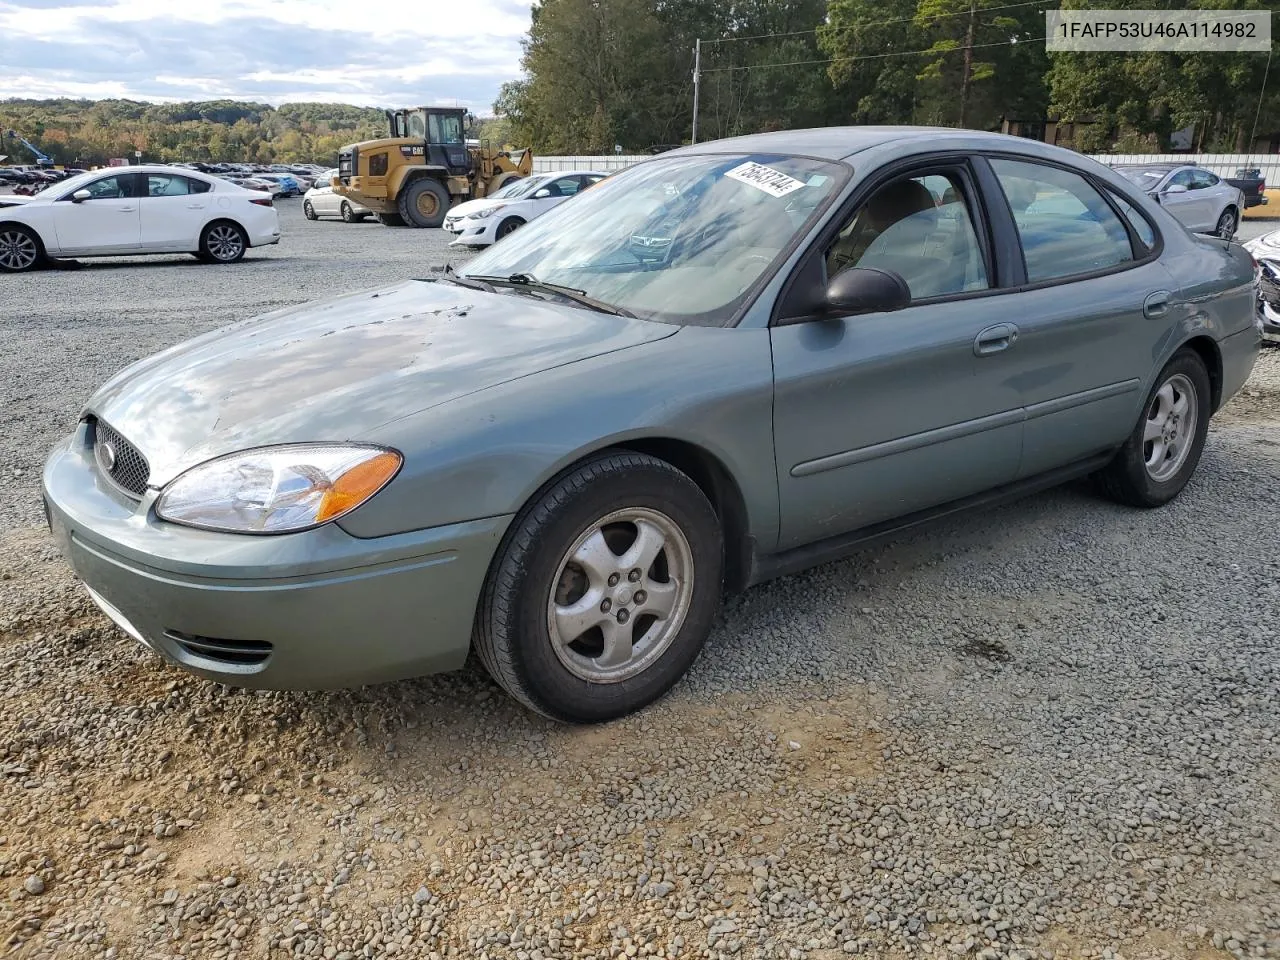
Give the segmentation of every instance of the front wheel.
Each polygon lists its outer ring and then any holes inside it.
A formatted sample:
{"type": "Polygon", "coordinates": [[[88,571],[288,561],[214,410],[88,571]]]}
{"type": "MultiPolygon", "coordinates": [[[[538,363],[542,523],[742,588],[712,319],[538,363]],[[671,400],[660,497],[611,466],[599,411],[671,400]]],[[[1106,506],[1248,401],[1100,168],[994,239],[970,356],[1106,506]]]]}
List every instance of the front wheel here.
{"type": "Polygon", "coordinates": [[[1096,475],[1102,493],[1119,502],[1136,507],[1159,507],[1176,497],[1193,475],[1202,454],[1211,413],[1211,386],[1204,362],[1192,349],[1182,349],[1172,358],[1158,376],[1134,430],[1111,462],[1096,475]]]}
{"type": "Polygon", "coordinates": [[[201,235],[200,248],[197,254],[202,260],[212,263],[233,263],[242,259],[248,247],[248,239],[242,228],[229,221],[217,221],[207,226],[201,235]]]}
{"type": "Polygon", "coordinates": [[[0,227],[0,272],[25,272],[38,266],[44,258],[44,251],[38,235],[28,228],[20,224],[8,224],[0,227]]]}
{"type": "Polygon", "coordinates": [[[1218,221],[1215,231],[1215,235],[1222,239],[1227,240],[1233,239],[1236,233],[1238,224],[1238,220],[1236,212],[1233,207],[1228,207],[1221,215],[1218,221]]]}
{"type": "Polygon", "coordinates": [[[410,226],[422,228],[439,228],[442,224],[450,204],[449,193],[443,184],[428,177],[420,177],[401,189],[398,201],[398,210],[403,221],[410,226]]]}
{"type": "Polygon", "coordinates": [[[602,722],[634,712],[664,695],[690,669],[709,633],[719,605],[723,571],[723,548],[718,516],[701,490],[689,477],[660,459],[619,450],[601,455],[556,478],[512,523],[487,578],[477,618],[475,645],[482,663],[497,682],[522,704],[552,719],[576,723],[602,722]]]}
{"type": "Polygon", "coordinates": [[[526,222],[518,217],[509,217],[501,222],[498,226],[495,232],[495,240],[500,240],[512,233],[526,222]]]}

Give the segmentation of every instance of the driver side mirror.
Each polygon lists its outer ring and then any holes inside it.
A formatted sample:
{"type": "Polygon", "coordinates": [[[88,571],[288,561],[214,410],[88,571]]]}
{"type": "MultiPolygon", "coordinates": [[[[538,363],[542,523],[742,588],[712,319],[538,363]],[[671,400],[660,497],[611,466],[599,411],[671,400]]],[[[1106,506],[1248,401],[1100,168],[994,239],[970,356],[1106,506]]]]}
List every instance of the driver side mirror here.
{"type": "Polygon", "coordinates": [[[909,306],[911,302],[911,292],[906,280],[896,272],[871,267],[851,267],[839,273],[829,281],[825,298],[826,309],[831,315],[842,316],[895,311],[909,306]]]}
{"type": "Polygon", "coordinates": [[[1188,187],[1183,184],[1171,184],[1164,189],[1161,193],[1174,194],[1179,194],[1188,192],[1188,187]]]}
{"type": "Polygon", "coordinates": [[[551,197],[551,191],[547,188],[538,189],[533,196],[534,199],[539,199],[551,197]]]}
{"type": "Polygon", "coordinates": [[[81,189],[74,192],[71,199],[73,203],[80,203],[92,198],[91,192],[87,189],[81,189]]]}

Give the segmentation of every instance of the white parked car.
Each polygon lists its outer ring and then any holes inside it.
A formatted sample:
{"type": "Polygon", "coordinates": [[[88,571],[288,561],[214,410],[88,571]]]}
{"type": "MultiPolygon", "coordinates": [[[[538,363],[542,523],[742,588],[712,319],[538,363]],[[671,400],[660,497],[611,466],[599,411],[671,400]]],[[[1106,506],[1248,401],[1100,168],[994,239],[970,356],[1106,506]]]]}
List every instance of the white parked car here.
{"type": "Polygon", "coordinates": [[[269,195],[243,188],[210,175],[163,165],[102,169],[74,176],[31,197],[0,196],[0,271],[17,272],[37,268],[47,257],[90,257],[189,252],[208,262],[228,263],[240,260],[248,248],[278,243],[280,236],[278,213],[269,195]]]}
{"type": "Polygon", "coordinates": [[[313,186],[304,194],[303,211],[307,219],[316,220],[322,217],[338,217],[347,222],[356,222],[365,220],[373,215],[373,211],[340,195],[334,193],[331,186],[332,179],[337,176],[337,168],[323,172],[317,177],[313,186]]]}
{"type": "Polygon", "coordinates": [[[442,227],[457,236],[450,246],[482,247],[493,243],[568,199],[579,191],[607,177],[606,172],[579,170],[536,175],[510,183],[489,197],[468,201],[450,209],[442,227]]]}
{"type": "Polygon", "coordinates": [[[1257,271],[1260,317],[1263,329],[1263,341],[1280,346],[1280,229],[1246,242],[1242,244],[1249,252],[1257,265],[1257,271]]]}

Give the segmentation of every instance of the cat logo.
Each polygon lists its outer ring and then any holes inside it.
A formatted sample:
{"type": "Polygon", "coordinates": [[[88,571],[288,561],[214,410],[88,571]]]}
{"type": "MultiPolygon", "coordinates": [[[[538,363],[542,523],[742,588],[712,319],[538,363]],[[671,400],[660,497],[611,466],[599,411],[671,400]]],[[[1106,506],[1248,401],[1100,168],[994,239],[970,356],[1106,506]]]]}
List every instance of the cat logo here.
{"type": "Polygon", "coordinates": [[[401,155],[408,157],[425,155],[425,148],[421,146],[402,145],[400,148],[401,155]]]}

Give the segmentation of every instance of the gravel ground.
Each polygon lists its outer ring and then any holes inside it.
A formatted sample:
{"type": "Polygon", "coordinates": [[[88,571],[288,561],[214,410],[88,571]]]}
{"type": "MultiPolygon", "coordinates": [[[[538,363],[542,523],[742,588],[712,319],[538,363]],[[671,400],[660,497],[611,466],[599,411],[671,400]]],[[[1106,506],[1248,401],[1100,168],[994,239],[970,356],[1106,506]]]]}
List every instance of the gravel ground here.
{"type": "Polygon", "coordinates": [[[1023,957],[1280,957],[1280,646],[1273,623],[1280,604],[1280,351],[1266,352],[1246,390],[1215,422],[1197,481],[1168,509],[1140,513],[1101,502],[1079,484],[964,519],[732,599],[694,672],[665,701],[636,717],[592,730],[556,727],[517,708],[475,672],[335,694],[249,693],[210,684],[163,665],[109,625],[87,601],[41,527],[36,484],[44,450],[69,428],[91,387],[132,359],[223,323],[287,303],[412,276],[445,255],[438,233],[302,220],[295,205],[284,208],[285,242],[229,269],[179,259],[106,262],[5,280],[0,318],[10,335],[0,385],[7,415],[0,443],[0,672],[0,953],[28,957],[477,957],[540,960],[587,957],[1023,957]]]}

